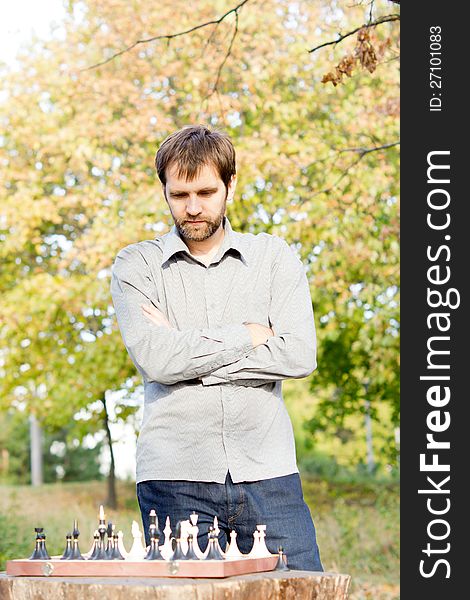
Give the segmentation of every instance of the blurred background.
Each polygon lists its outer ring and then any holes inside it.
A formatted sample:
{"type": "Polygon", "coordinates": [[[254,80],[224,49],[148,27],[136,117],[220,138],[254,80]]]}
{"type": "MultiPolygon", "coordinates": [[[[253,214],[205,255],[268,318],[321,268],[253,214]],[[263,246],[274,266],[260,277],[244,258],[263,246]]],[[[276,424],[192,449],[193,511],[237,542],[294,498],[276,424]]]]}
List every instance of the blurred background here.
{"type": "Polygon", "coordinates": [[[306,497],[315,521],[324,568],[353,575],[352,598],[398,598],[399,516],[399,1],[390,0],[223,0],[173,1],[113,0],[18,0],[3,7],[0,25],[0,300],[0,569],[8,558],[28,557],[34,545],[34,526],[45,526],[50,553],[62,553],[65,535],[78,517],[83,551],[89,550],[101,503],[129,545],[131,520],[141,520],[135,496],[135,443],[140,424],[143,396],[142,382],[126,353],[117,325],[109,291],[111,266],[117,252],[126,244],[164,234],[173,225],[152,164],[155,150],[169,133],[187,124],[202,123],[222,128],[230,134],[237,152],[238,188],[226,211],[235,230],[243,232],[267,232],[285,238],[304,263],[311,289],[318,339],[318,369],[306,379],[284,381],[284,396],[295,430],[298,460],[306,497]]]}

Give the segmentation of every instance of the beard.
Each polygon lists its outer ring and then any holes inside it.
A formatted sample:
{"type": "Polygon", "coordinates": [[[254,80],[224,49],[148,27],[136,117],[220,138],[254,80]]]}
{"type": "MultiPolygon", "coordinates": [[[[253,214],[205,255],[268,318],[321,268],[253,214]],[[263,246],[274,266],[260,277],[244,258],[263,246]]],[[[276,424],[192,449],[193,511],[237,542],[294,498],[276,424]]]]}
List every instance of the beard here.
{"type": "Polygon", "coordinates": [[[177,219],[172,215],[177,230],[180,236],[183,240],[198,241],[202,241],[209,238],[219,229],[225,214],[228,192],[227,190],[225,197],[224,202],[218,215],[214,218],[202,216],[195,219],[188,219],[188,217],[177,219]],[[201,223],[191,223],[190,220],[201,220],[201,223]]]}

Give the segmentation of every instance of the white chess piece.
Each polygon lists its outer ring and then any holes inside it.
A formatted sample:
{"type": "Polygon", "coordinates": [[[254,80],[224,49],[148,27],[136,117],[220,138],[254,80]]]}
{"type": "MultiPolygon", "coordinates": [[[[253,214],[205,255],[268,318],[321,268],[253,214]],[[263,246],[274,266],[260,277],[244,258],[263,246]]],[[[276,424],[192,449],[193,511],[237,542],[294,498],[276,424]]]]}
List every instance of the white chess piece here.
{"type": "Polygon", "coordinates": [[[249,554],[249,558],[259,558],[263,557],[260,545],[260,533],[257,529],[253,532],[253,536],[254,540],[252,548],[249,554]]]}
{"type": "Polygon", "coordinates": [[[121,529],[118,532],[118,548],[122,556],[126,559],[128,555],[128,553],[125,548],[123,540],[124,535],[121,529]]]}
{"type": "Polygon", "coordinates": [[[233,529],[230,533],[230,541],[226,550],[225,555],[225,559],[242,558],[244,555],[240,551],[238,547],[236,539],[237,534],[233,529]]]}
{"type": "Polygon", "coordinates": [[[195,553],[199,559],[203,558],[204,554],[201,550],[198,543],[198,528],[197,526],[198,516],[194,511],[190,516],[190,520],[192,527],[191,531],[193,534],[193,548],[195,553]]]}
{"type": "Polygon", "coordinates": [[[266,536],[266,525],[257,525],[257,529],[259,533],[259,546],[258,551],[261,557],[262,556],[269,557],[269,556],[273,556],[273,555],[269,550],[266,545],[266,540],[265,542],[266,536]]]}
{"type": "Polygon", "coordinates": [[[188,550],[188,536],[191,531],[192,533],[192,526],[190,521],[188,520],[183,520],[179,523],[181,523],[181,547],[182,551],[186,554],[188,550]]]}
{"type": "Polygon", "coordinates": [[[142,534],[139,528],[138,523],[134,520],[132,523],[132,527],[131,529],[133,538],[133,542],[132,547],[129,553],[128,552],[127,560],[137,561],[144,560],[146,554],[146,550],[142,542],[142,534]]]}
{"type": "Polygon", "coordinates": [[[169,560],[169,559],[173,552],[171,537],[172,529],[171,531],[170,519],[167,515],[165,527],[163,531],[165,538],[164,544],[162,546],[158,546],[162,555],[165,560],[169,560]]]}

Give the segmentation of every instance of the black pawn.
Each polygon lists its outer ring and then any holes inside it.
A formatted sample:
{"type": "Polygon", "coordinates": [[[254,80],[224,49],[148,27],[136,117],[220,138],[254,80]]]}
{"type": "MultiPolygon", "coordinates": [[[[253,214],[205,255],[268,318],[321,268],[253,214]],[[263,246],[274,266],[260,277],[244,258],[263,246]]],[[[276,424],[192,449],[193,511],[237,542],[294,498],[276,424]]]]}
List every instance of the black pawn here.
{"type": "Polygon", "coordinates": [[[278,552],[278,559],[276,565],[274,569],[276,571],[288,571],[290,570],[287,565],[287,558],[285,554],[284,555],[283,547],[279,545],[278,552]]]}
{"type": "Polygon", "coordinates": [[[169,560],[177,561],[175,560],[185,560],[186,557],[181,547],[181,523],[182,522],[178,521],[175,528],[175,546],[174,551],[169,560]]]}
{"type": "Polygon", "coordinates": [[[118,541],[119,537],[117,533],[113,533],[113,545],[110,557],[111,560],[124,560],[124,558],[121,553],[118,546],[118,541]]]}
{"type": "Polygon", "coordinates": [[[204,558],[206,560],[223,560],[223,557],[220,551],[220,546],[219,546],[217,537],[212,526],[209,528],[208,539],[209,539],[208,544],[209,548],[207,554],[204,558]]]}
{"type": "Polygon", "coordinates": [[[151,536],[149,549],[146,556],[145,555],[145,560],[164,560],[164,559],[160,552],[158,543],[159,539],[155,534],[151,536]]]}
{"type": "Polygon", "coordinates": [[[72,534],[67,532],[66,537],[66,544],[64,552],[61,558],[61,560],[68,560],[70,557],[72,550],[72,534]]]}
{"type": "Polygon", "coordinates": [[[194,550],[193,534],[189,532],[188,537],[188,550],[185,556],[186,560],[199,560],[199,558],[196,554],[194,550]]]}
{"type": "Polygon", "coordinates": [[[40,547],[42,558],[42,559],[46,560],[50,560],[50,556],[48,553],[46,546],[46,536],[43,532],[40,535],[41,538],[40,543],[40,547]]]}
{"type": "Polygon", "coordinates": [[[89,557],[89,560],[95,560],[97,559],[97,555],[99,551],[99,541],[100,539],[99,534],[96,530],[94,534],[94,539],[93,548],[91,553],[89,557]]]}
{"type": "Polygon", "coordinates": [[[44,558],[42,553],[41,542],[41,538],[40,536],[43,530],[43,528],[35,528],[36,536],[35,544],[35,548],[32,554],[29,559],[30,560],[41,560],[44,558]]]}
{"type": "Polygon", "coordinates": [[[105,551],[106,557],[107,559],[112,560],[113,552],[113,526],[111,521],[109,521],[107,527],[107,543],[105,551]]]}

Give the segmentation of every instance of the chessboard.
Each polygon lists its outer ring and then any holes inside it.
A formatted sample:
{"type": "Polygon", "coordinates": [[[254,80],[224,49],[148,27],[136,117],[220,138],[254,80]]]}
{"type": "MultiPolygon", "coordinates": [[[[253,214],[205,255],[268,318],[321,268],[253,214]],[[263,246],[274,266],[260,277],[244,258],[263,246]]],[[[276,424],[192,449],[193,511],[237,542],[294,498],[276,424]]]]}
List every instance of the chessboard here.
{"type": "Polygon", "coordinates": [[[176,577],[189,578],[219,578],[274,570],[278,559],[277,554],[270,557],[258,558],[248,558],[216,560],[148,561],[110,561],[106,560],[98,561],[85,561],[61,560],[59,556],[43,561],[38,560],[18,559],[7,561],[6,570],[7,575],[22,576],[71,577],[176,577]]]}
{"type": "Polygon", "coordinates": [[[161,544],[162,533],[159,528],[156,511],[152,509],[149,515],[149,546],[143,545],[142,534],[136,521],[132,523],[132,546],[128,552],[124,544],[122,531],[117,532],[113,523],[106,521],[103,506],[100,506],[99,522],[93,538],[93,543],[89,551],[82,554],[79,545],[78,521],[74,520],[73,531],[66,534],[66,542],[63,555],[49,556],[46,545],[46,536],[42,527],[35,528],[36,538],[34,550],[30,558],[7,560],[6,573],[13,576],[56,577],[170,577],[193,578],[218,578],[276,570],[289,570],[283,548],[279,547],[278,554],[271,554],[266,545],[266,525],[257,525],[253,535],[253,546],[248,554],[241,553],[237,545],[237,533],[232,529],[225,551],[220,547],[218,537],[219,531],[217,515],[207,534],[208,543],[204,553],[198,545],[198,515],[193,511],[188,520],[178,521],[173,531],[167,515],[164,532],[165,542],[161,544]]]}

